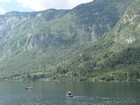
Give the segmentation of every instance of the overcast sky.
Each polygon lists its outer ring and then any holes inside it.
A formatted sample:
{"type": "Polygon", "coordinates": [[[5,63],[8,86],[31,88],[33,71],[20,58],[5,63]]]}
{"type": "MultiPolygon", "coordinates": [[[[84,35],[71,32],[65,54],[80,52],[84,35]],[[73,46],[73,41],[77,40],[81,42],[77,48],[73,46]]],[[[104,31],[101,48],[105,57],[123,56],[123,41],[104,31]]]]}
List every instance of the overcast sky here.
{"type": "Polygon", "coordinates": [[[55,8],[56,9],[70,9],[82,3],[86,3],[94,0],[0,0],[0,14],[3,14],[7,12],[14,11],[18,11],[23,12],[23,11],[25,12],[38,11],[42,10],[55,8]]]}

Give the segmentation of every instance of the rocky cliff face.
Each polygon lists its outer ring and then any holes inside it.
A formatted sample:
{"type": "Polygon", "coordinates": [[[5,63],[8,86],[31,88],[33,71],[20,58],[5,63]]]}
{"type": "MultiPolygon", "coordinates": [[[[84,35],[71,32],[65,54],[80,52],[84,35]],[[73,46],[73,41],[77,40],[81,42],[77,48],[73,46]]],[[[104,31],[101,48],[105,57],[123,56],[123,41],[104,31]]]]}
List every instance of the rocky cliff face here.
{"type": "Polygon", "coordinates": [[[4,14],[6,15],[1,15],[0,18],[0,35],[1,37],[7,34],[9,31],[14,29],[14,27],[15,29],[17,25],[22,22],[25,21],[30,18],[30,14],[28,13],[23,13],[15,12],[12,12],[8,13],[4,14]]]}
{"type": "Polygon", "coordinates": [[[140,3],[139,1],[137,1],[133,3],[126,11],[122,17],[114,28],[113,32],[110,34],[112,34],[114,38],[113,39],[115,43],[113,47],[116,47],[116,49],[121,50],[125,47],[128,47],[132,45],[137,43],[138,44],[140,40],[140,33],[139,35],[140,29],[140,16],[139,9],[140,11],[139,7],[140,3]]]}
{"type": "Polygon", "coordinates": [[[46,39],[41,39],[45,37],[44,34],[45,33],[44,29],[48,21],[52,20],[56,18],[58,18],[62,16],[68,12],[66,11],[61,11],[51,10],[47,10],[49,11],[36,12],[30,13],[26,13],[14,12],[6,13],[5,15],[1,15],[0,18],[0,44],[1,50],[0,52],[2,56],[6,56],[19,49],[24,48],[24,51],[26,48],[30,49],[31,47],[34,48],[36,47],[40,40],[40,42],[46,39]]]}

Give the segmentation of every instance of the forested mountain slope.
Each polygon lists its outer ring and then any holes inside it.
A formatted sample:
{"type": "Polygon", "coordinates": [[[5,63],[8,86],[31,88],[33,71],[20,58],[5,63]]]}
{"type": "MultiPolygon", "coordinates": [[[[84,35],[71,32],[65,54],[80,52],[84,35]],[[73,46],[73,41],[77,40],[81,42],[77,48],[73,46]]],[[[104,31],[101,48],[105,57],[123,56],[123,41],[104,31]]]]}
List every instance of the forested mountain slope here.
{"type": "Polygon", "coordinates": [[[0,16],[0,74],[2,80],[9,79],[17,79],[40,80],[74,80],[78,81],[85,80],[93,81],[98,80],[138,80],[140,75],[139,70],[139,53],[140,49],[139,44],[139,33],[140,29],[139,22],[139,8],[140,4],[138,0],[94,0],[93,2],[82,4],[70,10],[57,10],[53,9],[37,12],[25,13],[15,12],[11,12],[0,16]]]}

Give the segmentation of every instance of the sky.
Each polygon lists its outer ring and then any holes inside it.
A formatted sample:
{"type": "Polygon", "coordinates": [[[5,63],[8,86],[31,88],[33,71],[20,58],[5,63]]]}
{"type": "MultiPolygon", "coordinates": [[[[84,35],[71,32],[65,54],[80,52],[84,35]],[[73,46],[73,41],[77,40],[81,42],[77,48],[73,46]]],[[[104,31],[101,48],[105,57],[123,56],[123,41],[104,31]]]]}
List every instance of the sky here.
{"type": "Polygon", "coordinates": [[[13,11],[26,12],[39,11],[49,9],[71,9],[76,6],[80,4],[90,2],[94,0],[0,0],[0,14],[5,14],[7,12],[13,11]]]}

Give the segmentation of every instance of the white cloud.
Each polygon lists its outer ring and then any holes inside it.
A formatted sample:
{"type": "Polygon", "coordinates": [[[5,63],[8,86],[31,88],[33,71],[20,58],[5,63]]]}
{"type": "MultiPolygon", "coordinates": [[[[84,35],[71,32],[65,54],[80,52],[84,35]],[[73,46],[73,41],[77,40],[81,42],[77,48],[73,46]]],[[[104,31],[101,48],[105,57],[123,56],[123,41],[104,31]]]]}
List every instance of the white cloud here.
{"type": "Polygon", "coordinates": [[[72,8],[80,4],[90,2],[94,0],[69,0],[69,7],[73,7],[72,8]]]}
{"type": "Polygon", "coordinates": [[[6,12],[7,11],[2,8],[0,8],[0,14],[5,14],[6,12]]]}
{"type": "Polygon", "coordinates": [[[25,8],[31,8],[32,10],[39,11],[40,10],[44,10],[45,8],[44,3],[45,5],[46,0],[15,0],[25,8]]]}
{"type": "Polygon", "coordinates": [[[38,11],[52,8],[59,9],[70,9],[78,5],[79,4],[89,2],[93,0],[16,0],[17,2],[25,8],[29,8],[35,11],[38,11]]]}
{"type": "Polygon", "coordinates": [[[9,3],[13,0],[0,0],[0,2],[5,2],[9,3]]]}

